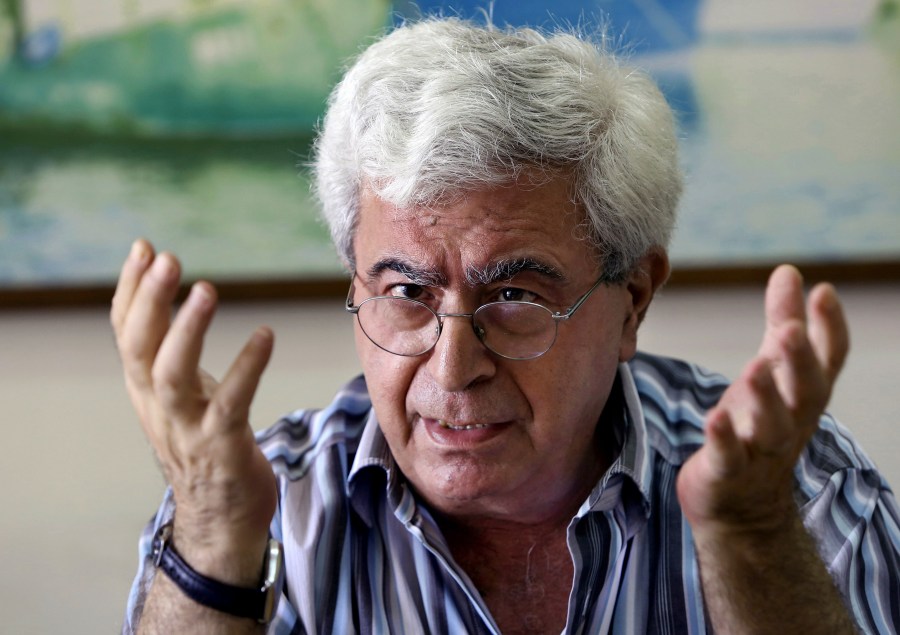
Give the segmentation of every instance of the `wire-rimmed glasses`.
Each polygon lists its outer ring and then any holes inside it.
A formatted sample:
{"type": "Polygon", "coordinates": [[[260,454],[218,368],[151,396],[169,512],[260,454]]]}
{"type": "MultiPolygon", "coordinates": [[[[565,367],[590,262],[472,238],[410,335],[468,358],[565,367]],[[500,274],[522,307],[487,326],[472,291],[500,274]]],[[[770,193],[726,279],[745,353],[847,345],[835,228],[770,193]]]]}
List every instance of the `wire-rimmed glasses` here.
{"type": "Polygon", "coordinates": [[[358,305],[353,304],[354,285],[352,280],[346,303],[346,311],[355,315],[363,332],[374,345],[390,353],[410,357],[425,354],[435,346],[442,332],[444,318],[470,318],[475,335],[487,349],[501,357],[513,360],[527,360],[536,358],[547,352],[556,340],[559,323],[569,319],[606,278],[602,276],[571,307],[562,312],[554,312],[540,304],[523,301],[497,301],[481,305],[472,313],[438,313],[426,304],[414,299],[391,296],[376,296],[368,298],[358,305]]]}

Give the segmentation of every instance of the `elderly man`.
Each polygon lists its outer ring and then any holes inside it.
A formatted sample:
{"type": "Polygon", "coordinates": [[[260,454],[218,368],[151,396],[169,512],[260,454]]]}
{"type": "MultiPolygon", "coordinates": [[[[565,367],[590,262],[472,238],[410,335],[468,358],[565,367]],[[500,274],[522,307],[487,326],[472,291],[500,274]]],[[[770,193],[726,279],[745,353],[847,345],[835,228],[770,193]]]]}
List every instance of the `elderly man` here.
{"type": "Polygon", "coordinates": [[[895,632],[900,625],[900,518],[891,490],[842,428],[823,412],[849,343],[834,288],[818,285],[805,302],[797,270],[785,266],[774,271],[766,296],[767,327],[758,353],[733,385],[690,364],[637,353],[637,328],[669,272],[666,250],[681,186],[671,112],[653,83],[577,36],[482,28],[450,18],[399,27],[363,53],[334,92],[316,149],[317,192],[336,244],[352,276],[347,299],[364,376],[352,381],[322,411],[298,411],[255,438],[248,423],[249,407],[274,342],[269,329],[256,330],[219,385],[198,370],[202,340],[216,307],[214,288],[200,281],[170,322],[180,274],[177,259],[138,240],[124,265],[111,311],[129,393],[171,488],[147,532],[125,628],[142,632],[289,633],[810,633],[895,632]]]}

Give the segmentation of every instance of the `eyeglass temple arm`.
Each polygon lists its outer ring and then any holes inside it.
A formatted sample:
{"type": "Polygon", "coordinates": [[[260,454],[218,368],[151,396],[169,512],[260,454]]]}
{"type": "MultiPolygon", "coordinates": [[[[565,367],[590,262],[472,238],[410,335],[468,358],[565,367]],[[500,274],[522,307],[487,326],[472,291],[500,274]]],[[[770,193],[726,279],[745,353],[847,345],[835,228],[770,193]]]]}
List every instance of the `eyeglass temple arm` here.
{"type": "Polygon", "coordinates": [[[569,319],[600,285],[607,281],[607,277],[604,275],[597,280],[587,292],[583,295],[564,313],[557,312],[552,315],[554,320],[561,321],[569,319]]]}
{"type": "Polygon", "coordinates": [[[359,307],[353,305],[354,279],[356,274],[351,278],[350,285],[345,303],[345,310],[353,315],[358,314],[359,307]]]}

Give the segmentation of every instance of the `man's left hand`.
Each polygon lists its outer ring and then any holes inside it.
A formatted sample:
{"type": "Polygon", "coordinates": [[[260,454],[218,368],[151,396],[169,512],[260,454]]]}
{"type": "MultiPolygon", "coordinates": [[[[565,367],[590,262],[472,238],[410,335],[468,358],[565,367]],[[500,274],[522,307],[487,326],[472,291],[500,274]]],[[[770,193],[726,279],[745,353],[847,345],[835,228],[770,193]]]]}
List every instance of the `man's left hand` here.
{"type": "Polygon", "coordinates": [[[766,330],[758,354],[747,364],[740,377],[726,391],[706,419],[706,443],[684,466],[678,479],[678,496],[684,512],[694,532],[756,537],[776,534],[797,519],[797,510],[793,497],[793,469],[802,450],[815,432],[849,348],[849,335],[842,308],[834,288],[826,283],[812,289],[805,307],[801,276],[795,268],[787,265],[776,268],[769,280],[766,295],[766,330]]]}

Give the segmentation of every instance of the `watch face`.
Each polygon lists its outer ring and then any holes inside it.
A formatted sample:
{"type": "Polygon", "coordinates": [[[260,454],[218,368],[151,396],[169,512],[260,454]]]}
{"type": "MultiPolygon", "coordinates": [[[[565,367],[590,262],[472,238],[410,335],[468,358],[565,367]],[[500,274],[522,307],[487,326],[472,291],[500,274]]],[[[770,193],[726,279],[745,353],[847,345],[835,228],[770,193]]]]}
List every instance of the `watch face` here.
{"type": "Polygon", "coordinates": [[[282,544],[274,539],[270,539],[267,547],[266,558],[264,565],[264,576],[261,590],[265,593],[265,603],[262,617],[258,621],[262,623],[268,623],[275,613],[282,593],[284,570],[282,544]]]}

